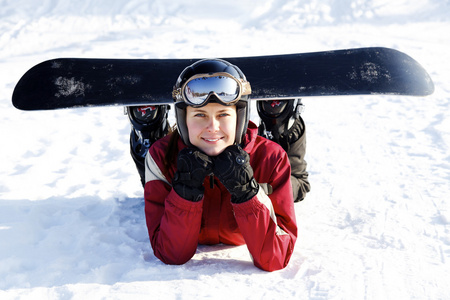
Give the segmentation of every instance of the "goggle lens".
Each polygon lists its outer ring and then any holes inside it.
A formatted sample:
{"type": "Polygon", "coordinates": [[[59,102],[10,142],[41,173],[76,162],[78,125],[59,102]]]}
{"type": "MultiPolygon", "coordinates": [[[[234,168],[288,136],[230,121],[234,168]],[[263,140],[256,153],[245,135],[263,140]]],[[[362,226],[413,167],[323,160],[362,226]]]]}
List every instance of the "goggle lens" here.
{"type": "Polygon", "coordinates": [[[236,100],[240,97],[240,86],[236,80],[230,77],[224,76],[213,76],[211,77],[203,77],[195,78],[187,82],[184,88],[184,95],[187,101],[194,105],[200,105],[204,103],[213,94],[217,96],[222,102],[227,103],[231,103],[236,100]]]}

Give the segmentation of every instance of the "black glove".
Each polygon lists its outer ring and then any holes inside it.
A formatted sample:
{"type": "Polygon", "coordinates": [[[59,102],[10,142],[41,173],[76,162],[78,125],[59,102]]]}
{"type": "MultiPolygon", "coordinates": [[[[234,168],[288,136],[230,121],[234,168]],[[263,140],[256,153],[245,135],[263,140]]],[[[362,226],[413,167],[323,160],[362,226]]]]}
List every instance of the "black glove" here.
{"type": "Polygon", "coordinates": [[[185,148],[179,152],[177,159],[177,170],[174,176],[172,183],[173,188],[179,196],[187,200],[196,202],[202,199],[204,192],[203,182],[206,176],[212,173],[212,161],[210,157],[196,148],[185,148]]]}
{"type": "Polygon", "coordinates": [[[248,153],[246,152],[240,147],[236,145],[233,145],[226,148],[223,152],[213,159],[214,160],[213,173],[217,176],[221,183],[225,186],[232,196],[231,202],[236,203],[241,203],[249,200],[258,193],[258,184],[253,176],[253,170],[249,163],[250,159],[248,153]]]}

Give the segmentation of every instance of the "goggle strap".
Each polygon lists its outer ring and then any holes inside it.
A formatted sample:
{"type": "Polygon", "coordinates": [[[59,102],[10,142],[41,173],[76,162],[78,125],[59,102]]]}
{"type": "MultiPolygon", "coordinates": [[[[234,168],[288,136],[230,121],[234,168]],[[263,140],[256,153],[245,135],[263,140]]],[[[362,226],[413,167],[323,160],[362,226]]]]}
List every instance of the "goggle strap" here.
{"type": "Polygon", "coordinates": [[[242,90],[241,95],[247,95],[251,94],[251,86],[249,82],[248,81],[238,80],[241,82],[242,86],[242,90]]]}

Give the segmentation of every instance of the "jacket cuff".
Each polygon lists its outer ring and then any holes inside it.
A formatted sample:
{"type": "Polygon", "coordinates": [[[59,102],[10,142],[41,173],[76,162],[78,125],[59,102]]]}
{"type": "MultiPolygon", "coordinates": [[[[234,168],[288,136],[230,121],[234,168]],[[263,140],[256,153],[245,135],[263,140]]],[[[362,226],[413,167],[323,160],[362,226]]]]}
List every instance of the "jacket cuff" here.
{"type": "Polygon", "coordinates": [[[201,211],[203,207],[203,198],[201,198],[201,200],[196,202],[185,199],[178,195],[176,191],[172,189],[169,194],[167,198],[168,205],[172,205],[177,208],[186,211],[194,211],[199,210],[201,211]]]}

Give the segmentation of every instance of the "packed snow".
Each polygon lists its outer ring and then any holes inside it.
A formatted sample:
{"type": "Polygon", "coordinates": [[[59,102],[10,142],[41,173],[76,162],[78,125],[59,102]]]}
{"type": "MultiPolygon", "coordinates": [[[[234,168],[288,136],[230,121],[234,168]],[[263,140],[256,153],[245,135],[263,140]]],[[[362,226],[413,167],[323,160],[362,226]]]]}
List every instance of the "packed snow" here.
{"type": "MultiPolygon", "coordinates": [[[[218,1],[204,0],[179,1],[175,0],[96,0],[62,1],[2,0],[0,14],[0,153],[0,299],[359,299],[450,299],[450,88],[448,84],[450,77],[450,1],[446,0],[306,0],[218,1]],[[288,268],[270,273],[255,268],[245,246],[200,246],[192,260],[181,266],[167,266],[153,256],[145,225],[142,188],[129,152],[129,122],[121,107],[89,108],[31,112],[18,111],[11,104],[12,90],[22,74],[38,62],[57,57],[133,58],[190,58],[246,56],[321,51],[371,46],[391,47],[411,55],[429,72],[435,84],[435,94],[426,97],[376,96],[305,98],[306,110],[303,114],[307,127],[307,158],[312,190],[304,201],[295,205],[300,234],[288,268]]],[[[255,108],[251,120],[259,121],[255,108]]]]}

